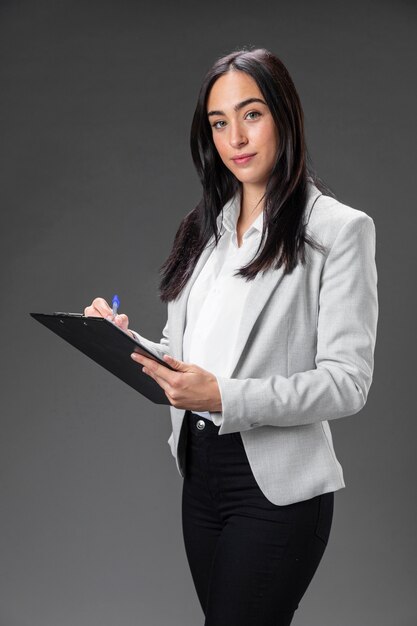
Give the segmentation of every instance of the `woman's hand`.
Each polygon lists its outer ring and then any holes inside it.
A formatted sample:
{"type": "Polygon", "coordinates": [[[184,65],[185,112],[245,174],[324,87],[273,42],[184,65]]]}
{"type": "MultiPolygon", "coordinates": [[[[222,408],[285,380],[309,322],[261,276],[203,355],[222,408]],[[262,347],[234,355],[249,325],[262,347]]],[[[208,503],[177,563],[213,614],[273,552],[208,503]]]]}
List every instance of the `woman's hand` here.
{"type": "Polygon", "coordinates": [[[101,317],[107,319],[111,321],[125,332],[134,337],[133,333],[128,328],[129,324],[129,320],[126,314],[119,314],[114,317],[112,308],[109,305],[105,299],[99,297],[94,299],[90,306],[86,307],[84,311],[84,315],[88,317],[101,317]]]}
{"type": "Polygon", "coordinates": [[[137,363],[143,365],[142,371],[154,379],[164,391],[171,405],[180,409],[187,409],[191,411],[201,411],[222,412],[221,397],[216,377],[211,373],[196,365],[185,363],[168,355],[164,355],[164,359],[175,371],[163,366],[152,359],[134,352],[130,357],[137,363]]]}

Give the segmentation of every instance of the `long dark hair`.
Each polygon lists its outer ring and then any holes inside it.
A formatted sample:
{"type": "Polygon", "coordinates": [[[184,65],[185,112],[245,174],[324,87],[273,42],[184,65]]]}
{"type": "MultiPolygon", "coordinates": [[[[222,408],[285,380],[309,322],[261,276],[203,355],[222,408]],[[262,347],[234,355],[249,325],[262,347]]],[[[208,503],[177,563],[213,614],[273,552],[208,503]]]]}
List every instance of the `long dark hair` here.
{"type": "Polygon", "coordinates": [[[241,184],[222,162],[213,142],[211,128],[207,115],[207,100],[214,82],[221,76],[231,70],[243,71],[254,79],[263,95],[275,122],[279,135],[279,147],[274,167],[266,187],[263,228],[260,244],[255,258],[235,274],[251,281],[259,271],[284,266],[284,273],[290,273],[300,261],[303,265],[306,261],[305,248],[306,244],[323,251],[322,247],[307,235],[303,217],[307,196],[307,183],[309,179],[326,195],[334,195],[312,170],[305,142],[303,112],[300,100],[292,80],[284,64],[274,55],[266,49],[247,50],[243,49],[220,58],[207,73],[201,87],[192,123],[190,141],[192,157],[203,188],[203,196],[198,205],[183,218],[175,236],[171,253],[159,270],[162,276],[159,287],[160,297],[163,302],[174,300],[179,296],[191,275],[200,255],[214,234],[216,246],[220,237],[216,221],[223,207],[240,188],[241,184]]]}

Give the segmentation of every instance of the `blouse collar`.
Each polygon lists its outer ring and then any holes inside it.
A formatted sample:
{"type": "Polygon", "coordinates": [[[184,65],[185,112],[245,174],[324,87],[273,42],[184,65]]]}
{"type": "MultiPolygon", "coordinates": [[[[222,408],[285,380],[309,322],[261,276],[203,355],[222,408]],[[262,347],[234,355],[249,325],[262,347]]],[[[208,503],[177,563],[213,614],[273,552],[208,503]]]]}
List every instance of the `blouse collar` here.
{"type": "MultiPolygon", "coordinates": [[[[241,203],[241,195],[239,190],[224,206],[217,219],[218,228],[220,228],[222,223],[225,229],[231,233],[235,232],[240,211],[241,203]],[[223,220],[221,219],[223,214],[223,220]]],[[[262,233],[263,223],[263,210],[257,217],[245,233],[249,233],[251,229],[255,229],[260,233],[262,233]]]]}

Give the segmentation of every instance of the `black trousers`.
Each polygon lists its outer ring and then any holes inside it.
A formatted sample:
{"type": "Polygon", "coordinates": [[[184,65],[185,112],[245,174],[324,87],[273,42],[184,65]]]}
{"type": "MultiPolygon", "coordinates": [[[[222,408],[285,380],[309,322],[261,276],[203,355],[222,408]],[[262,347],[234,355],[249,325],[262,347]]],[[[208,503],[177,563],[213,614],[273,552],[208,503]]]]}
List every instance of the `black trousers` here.
{"type": "Polygon", "coordinates": [[[185,548],[197,594],[205,616],[205,626],[288,626],[323,556],[329,537],[333,514],[334,492],[325,493],[304,501],[282,506],[271,503],[257,485],[247,459],[240,434],[218,435],[219,428],[212,422],[188,411],[186,415],[186,466],[182,497],[182,519],[185,548]]]}

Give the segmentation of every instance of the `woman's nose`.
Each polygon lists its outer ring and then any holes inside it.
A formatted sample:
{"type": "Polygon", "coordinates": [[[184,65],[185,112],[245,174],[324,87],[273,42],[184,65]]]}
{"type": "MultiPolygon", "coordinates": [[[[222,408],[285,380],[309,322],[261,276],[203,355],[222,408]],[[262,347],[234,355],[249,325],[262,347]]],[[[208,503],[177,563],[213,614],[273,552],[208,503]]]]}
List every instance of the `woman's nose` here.
{"type": "Polygon", "coordinates": [[[247,139],[243,131],[243,130],[239,124],[232,125],[229,138],[230,144],[233,148],[239,148],[247,143],[247,139]]]}

